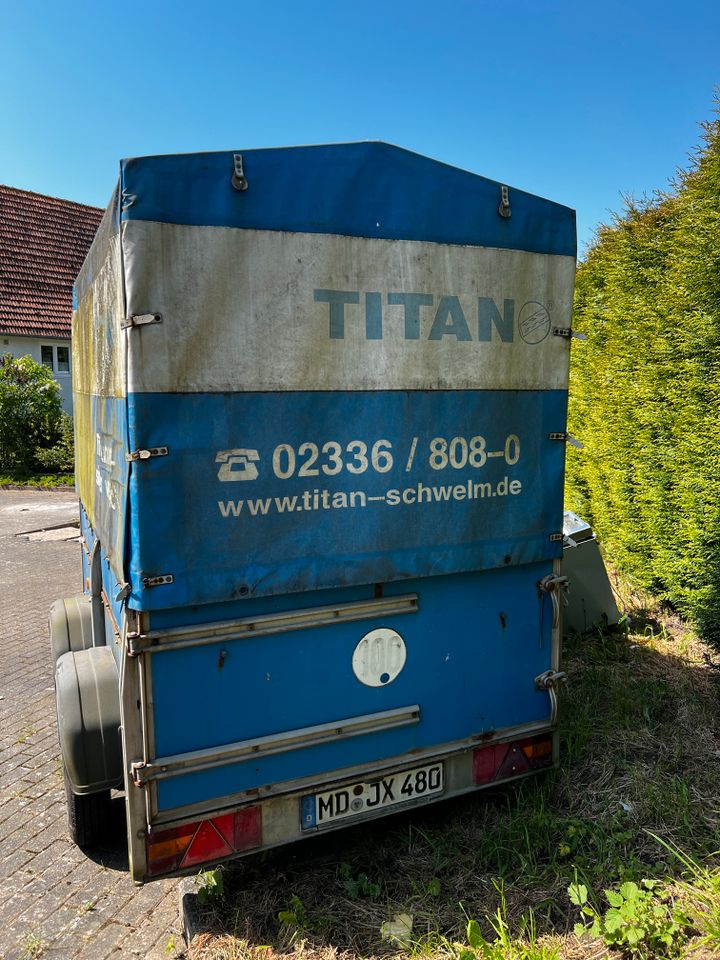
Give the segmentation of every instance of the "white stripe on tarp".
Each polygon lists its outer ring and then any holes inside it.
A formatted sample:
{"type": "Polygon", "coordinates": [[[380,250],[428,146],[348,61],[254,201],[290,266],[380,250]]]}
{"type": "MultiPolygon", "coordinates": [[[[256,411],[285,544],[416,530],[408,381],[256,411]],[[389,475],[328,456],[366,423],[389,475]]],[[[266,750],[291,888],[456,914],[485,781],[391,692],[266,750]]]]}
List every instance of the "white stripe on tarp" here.
{"type": "Polygon", "coordinates": [[[567,389],[569,358],[567,341],[551,334],[550,326],[569,327],[575,266],[574,258],[496,249],[339,236],[192,226],[133,221],[122,224],[128,314],[161,313],[164,321],[128,332],[128,389],[132,392],[177,392],[432,389],[567,389]],[[490,343],[478,340],[478,299],[493,301],[504,318],[507,301],[514,301],[513,343],[503,342],[494,326],[490,343]],[[419,339],[407,339],[405,306],[389,302],[389,293],[433,296],[432,306],[420,306],[419,339]],[[359,302],[345,306],[344,337],[331,336],[330,305],[317,290],[357,293],[359,302]],[[550,330],[541,343],[526,342],[520,334],[519,319],[529,341],[550,330]]]}

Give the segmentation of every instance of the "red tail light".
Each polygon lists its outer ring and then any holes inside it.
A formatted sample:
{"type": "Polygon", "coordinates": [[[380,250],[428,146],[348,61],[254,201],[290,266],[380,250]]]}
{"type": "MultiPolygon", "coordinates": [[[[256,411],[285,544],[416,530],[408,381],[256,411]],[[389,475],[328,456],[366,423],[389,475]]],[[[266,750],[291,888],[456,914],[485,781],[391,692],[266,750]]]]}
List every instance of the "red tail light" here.
{"type": "Polygon", "coordinates": [[[191,842],[180,863],[180,868],[193,866],[224,858],[232,854],[233,849],[210,820],[201,822],[191,842]]]}
{"type": "Polygon", "coordinates": [[[262,820],[260,808],[256,807],[237,811],[234,815],[234,849],[239,852],[257,847],[262,844],[262,820]]]}
{"type": "Polygon", "coordinates": [[[148,873],[153,876],[223,859],[237,852],[241,852],[262,845],[262,820],[260,807],[251,807],[231,813],[165,830],[153,830],[148,836],[146,842],[148,873]]]}
{"type": "Polygon", "coordinates": [[[551,733],[538,736],[511,743],[495,744],[473,751],[473,777],[475,784],[481,785],[496,781],[503,781],[522,774],[553,765],[553,738],[551,733]]]}
{"type": "Polygon", "coordinates": [[[154,831],[147,836],[146,844],[148,871],[151,876],[171,872],[177,869],[199,825],[198,822],[167,830],[154,831]]]}
{"type": "Polygon", "coordinates": [[[509,747],[508,743],[486,747],[473,752],[473,779],[476,784],[480,784],[487,783],[495,779],[497,773],[507,753],[509,747]]]}
{"type": "Polygon", "coordinates": [[[531,763],[534,768],[536,765],[543,766],[552,764],[553,744],[552,736],[532,738],[520,741],[519,745],[531,763]]]}

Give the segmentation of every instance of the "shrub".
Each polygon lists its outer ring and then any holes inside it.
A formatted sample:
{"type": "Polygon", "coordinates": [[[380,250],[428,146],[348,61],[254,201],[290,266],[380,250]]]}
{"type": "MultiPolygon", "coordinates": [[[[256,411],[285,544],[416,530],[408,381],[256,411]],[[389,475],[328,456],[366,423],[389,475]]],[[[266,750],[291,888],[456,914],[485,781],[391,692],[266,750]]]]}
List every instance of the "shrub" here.
{"type": "Polygon", "coordinates": [[[583,454],[568,456],[568,503],[592,522],[616,562],[642,586],[657,593],[695,621],[706,636],[720,640],[720,125],[717,120],[705,126],[704,144],[689,171],[681,173],[673,191],[641,204],[627,202],[624,214],[611,225],[601,228],[578,273],[574,326],[589,336],[574,349],[571,376],[570,430],[586,444],[583,454]]]}
{"type": "Polygon", "coordinates": [[[38,468],[37,451],[51,448],[61,439],[63,432],[63,417],[59,386],[48,369],[29,356],[17,358],[5,353],[0,359],[0,469],[18,473],[31,472],[38,468]]]}
{"type": "Polygon", "coordinates": [[[74,469],[74,437],[73,420],[63,410],[60,417],[59,425],[60,435],[58,441],[50,448],[38,448],[35,453],[36,459],[43,468],[49,471],[64,473],[72,473],[74,469]]]}

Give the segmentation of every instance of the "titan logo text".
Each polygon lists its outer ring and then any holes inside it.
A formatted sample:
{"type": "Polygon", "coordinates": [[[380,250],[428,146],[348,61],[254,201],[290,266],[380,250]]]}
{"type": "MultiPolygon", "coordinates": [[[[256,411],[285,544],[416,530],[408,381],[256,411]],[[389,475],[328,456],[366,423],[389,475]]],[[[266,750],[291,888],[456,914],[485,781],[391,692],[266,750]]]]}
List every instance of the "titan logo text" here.
{"type": "MultiPolygon", "coordinates": [[[[394,338],[399,337],[410,341],[424,339],[435,341],[451,338],[458,342],[491,342],[512,343],[515,337],[516,321],[516,304],[514,299],[504,299],[501,308],[493,298],[481,297],[470,308],[454,295],[435,296],[427,293],[388,292],[383,300],[383,293],[324,289],[314,289],[314,302],[328,304],[329,339],[345,339],[347,327],[359,325],[366,340],[382,340],[387,333],[394,338]],[[384,307],[400,307],[401,311],[386,311],[384,307]],[[360,308],[361,298],[364,302],[364,309],[360,308]]],[[[540,343],[549,334],[551,323],[548,308],[536,301],[528,301],[517,311],[517,327],[524,342],[531,344],[540,343]]]]}

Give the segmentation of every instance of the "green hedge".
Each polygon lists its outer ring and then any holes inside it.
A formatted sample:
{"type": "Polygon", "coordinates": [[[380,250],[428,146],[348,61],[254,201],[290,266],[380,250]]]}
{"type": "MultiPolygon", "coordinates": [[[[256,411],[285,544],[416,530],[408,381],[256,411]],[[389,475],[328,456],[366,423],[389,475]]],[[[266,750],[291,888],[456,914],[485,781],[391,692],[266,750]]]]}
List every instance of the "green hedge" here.
{"type": "Polygon", "coordinates": [[[704,144],[689,171],[681,174],[672,192],[640,205],[631,202],[611,226],[601,228],[578,273],[574,327],[588,335],[588,342],[575,342],[571,373],[570,431],[585,443],[585,451],[568,450],[568,504],[591,522],[615,561],[642,586],[661,595],[698,624],[704,635],[720,641],[720,124],[717,120],[705,126],[704,144]]]}

